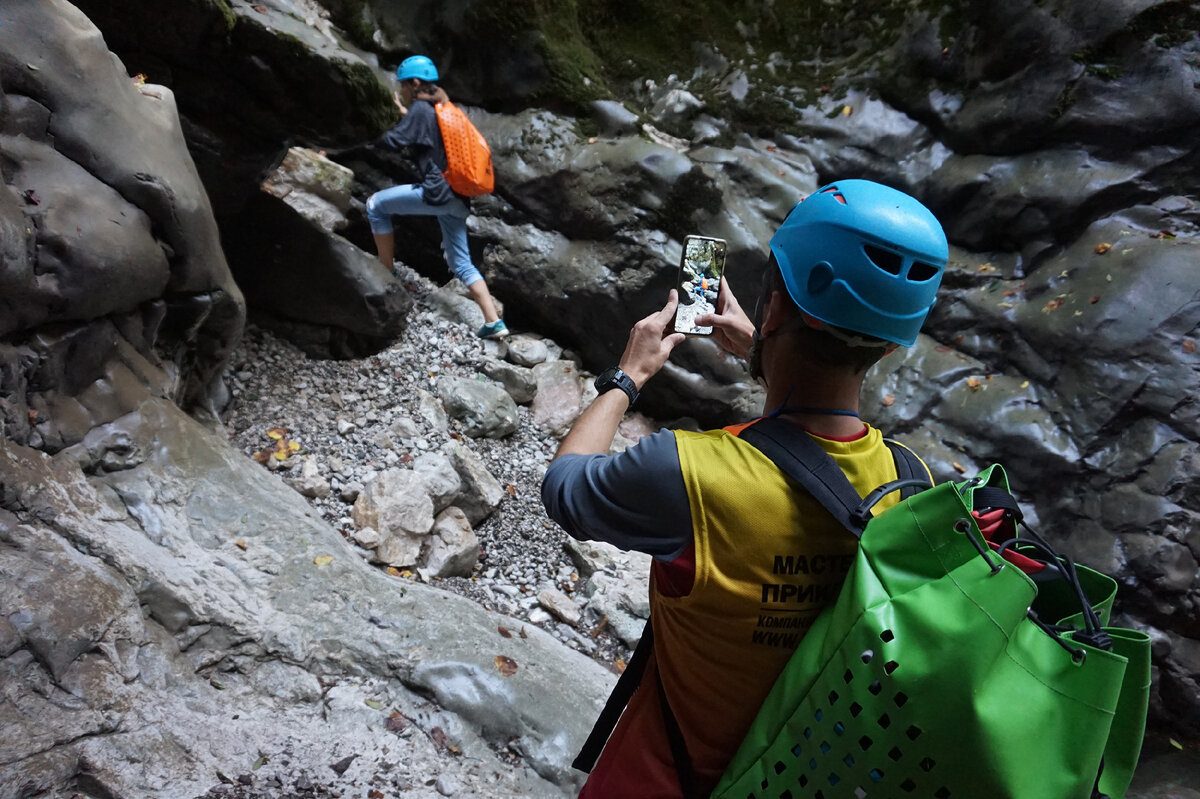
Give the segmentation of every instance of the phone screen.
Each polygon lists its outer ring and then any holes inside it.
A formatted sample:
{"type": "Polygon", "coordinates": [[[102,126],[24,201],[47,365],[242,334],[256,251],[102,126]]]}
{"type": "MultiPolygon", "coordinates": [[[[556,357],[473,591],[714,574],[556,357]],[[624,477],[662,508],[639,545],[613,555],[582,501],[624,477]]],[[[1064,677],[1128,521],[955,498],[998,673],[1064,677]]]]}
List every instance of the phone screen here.
{"type": "Polygon", "coordinates": [[[726,241],[721,239],[691,235],[685,237],[677,281],[679,300],[675,320],[674,331],[691,335],[711,335],[712,326],[697,326],[693,320],[699,315],[715,312],[717,299],[725,266],[726,241]]]}

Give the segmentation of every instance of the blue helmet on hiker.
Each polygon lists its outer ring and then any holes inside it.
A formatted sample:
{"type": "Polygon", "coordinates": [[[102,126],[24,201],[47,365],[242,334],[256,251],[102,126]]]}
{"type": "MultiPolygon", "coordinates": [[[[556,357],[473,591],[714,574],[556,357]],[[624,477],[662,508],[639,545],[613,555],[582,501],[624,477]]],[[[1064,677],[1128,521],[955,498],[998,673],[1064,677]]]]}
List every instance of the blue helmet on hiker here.
{"type": "Polygon", "coordinates": [[[796,204],[769,242],[791,300],[806,314],[826,324],[905,346],[912,346],[932,305],[948,260],[948,244],[940,223],[926,207],[905,193],[867,180],[844,180],[826,185],[796,204]]]}
{"type": "Polygon", "coordinates": [[[404,59],[398,67],[396,73],[397,82],[415,78],[428,82],[438,81],[439,75],[434,63],[429,57],[422,55],[415,55],[404,59]]]}

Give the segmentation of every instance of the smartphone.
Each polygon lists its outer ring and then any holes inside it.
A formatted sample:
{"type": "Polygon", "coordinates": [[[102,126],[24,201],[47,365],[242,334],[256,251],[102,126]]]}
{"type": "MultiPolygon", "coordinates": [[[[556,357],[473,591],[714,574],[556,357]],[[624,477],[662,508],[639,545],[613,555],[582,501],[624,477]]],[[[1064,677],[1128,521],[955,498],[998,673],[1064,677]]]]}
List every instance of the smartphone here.
{"type": "Polygon", "coordinates": [[[726,251],[726,240],[696,235],[688,235],[685,239],[676,283],[679,299],[674,325],[675,332],[691,335],[711,335],[713,327],[696,325],[694,319],[699,315],[715,312],[718,294],[725,267],[726,251]]]}

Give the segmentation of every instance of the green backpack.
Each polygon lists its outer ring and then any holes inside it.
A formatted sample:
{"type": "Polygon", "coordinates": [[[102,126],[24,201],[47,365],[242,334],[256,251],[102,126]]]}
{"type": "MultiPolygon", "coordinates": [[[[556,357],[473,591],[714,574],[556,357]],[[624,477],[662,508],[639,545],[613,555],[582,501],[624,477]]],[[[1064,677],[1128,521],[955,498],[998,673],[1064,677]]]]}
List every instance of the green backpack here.
{"type": "MultiPolygon", "coordinates": [[[[869,797],[1064,799],[1123,796],[1133,775],[1144,732],[1150,685],[1149,638],[1144,632],[1107,626],[1116,588],[1115,580],[1057,553],[1026,526],[1030,537],[988,542],[973,511],[998,510],[1014,525],[1022,519],[1002,468],[995,464],[973,479],[923,490],[873,518],[870,510],[886,493],[924,482],[909,474],[861,499],[835,463],[808,435],[786,423],[764,419],[741,433],[811,494],[862,543],[836,602],[820,615],[783,670],[712,795],[721,799],[862,799],[869,797]]],[[[664,703],[664,717],[684,797],[696,797],[686,747],[669,707],[664,703]]]]}

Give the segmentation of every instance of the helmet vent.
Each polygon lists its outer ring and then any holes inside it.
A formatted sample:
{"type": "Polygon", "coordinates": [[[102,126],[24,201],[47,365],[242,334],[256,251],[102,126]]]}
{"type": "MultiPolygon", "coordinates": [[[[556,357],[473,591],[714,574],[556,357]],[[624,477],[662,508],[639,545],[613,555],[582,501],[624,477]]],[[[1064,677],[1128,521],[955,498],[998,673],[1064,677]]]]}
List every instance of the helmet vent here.
{"type": "Polygon", "coordinates": [[[916,282],[924,282],[937,276],[940,270],[936,266],[917,261],[912,264],[909,273],[909,280],[916,282]]]}
{"type": "Polygon", "coordinates": [[[868,258],[880,269],[893,275],[899,275],[901,271],[902,261],[901,256],[895,253],[870,245],[864,245],[864,251],[868,258]]]}
{"type": "Polygon", "coordinates": [[[845,205],[847,204],[844,195],[838,190],[836,186],[829,186],[821,192],[823,194],[832,193],[834,197],[840,204],[845,205]]]}

